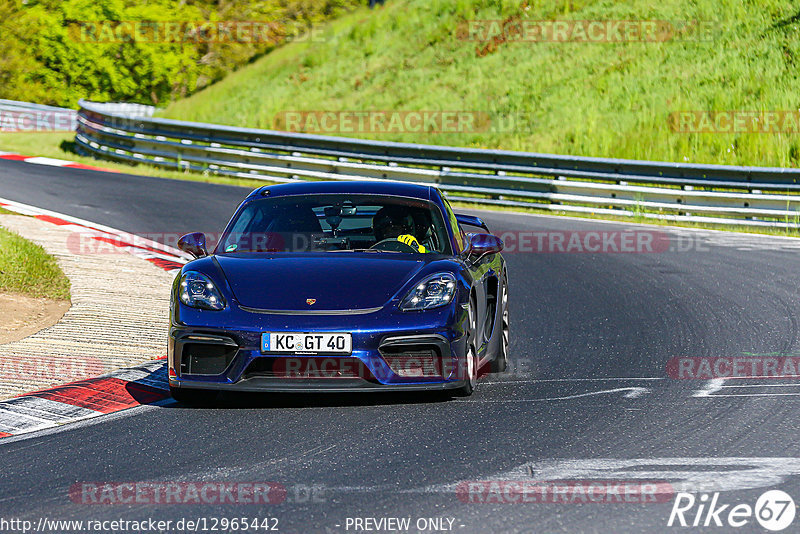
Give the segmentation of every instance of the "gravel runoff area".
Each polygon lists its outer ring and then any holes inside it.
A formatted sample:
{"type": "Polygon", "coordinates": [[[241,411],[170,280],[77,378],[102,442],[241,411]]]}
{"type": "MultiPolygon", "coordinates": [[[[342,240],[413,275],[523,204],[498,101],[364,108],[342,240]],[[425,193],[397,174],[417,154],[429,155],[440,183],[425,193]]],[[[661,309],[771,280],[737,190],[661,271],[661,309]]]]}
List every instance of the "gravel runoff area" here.
{"type": "Polygon", "coordinates": [[[122,251],[113,254],[106,248],[100,253],[82,253],[69,243],[76,243],[73,231],[32,217],[0,214],[0,225],[40,245],[53,256],[71,283],[71,307],[56,324],[21,340],[0,345],[0,399],[98,375],[165,356],[168,324],[169,289],[174,276],[149,262],[122,251]]]}

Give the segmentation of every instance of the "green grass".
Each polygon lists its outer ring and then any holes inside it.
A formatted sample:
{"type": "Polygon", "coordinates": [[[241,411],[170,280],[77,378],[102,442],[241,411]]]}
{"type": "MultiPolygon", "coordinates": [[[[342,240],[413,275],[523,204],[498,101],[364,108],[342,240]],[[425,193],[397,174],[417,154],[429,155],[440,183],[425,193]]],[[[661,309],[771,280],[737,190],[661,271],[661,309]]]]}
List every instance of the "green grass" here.
{"type": "Polygon", "coordinates": [[[3,228],[0,228],[0,291],[20,293],[34,297],[42,297],[60,300],[70,300],[70,283],[51,255],[47,254],[43,248],[3,228]]]}
{"type": "Polygon", "coordinates": [[[782,166],[800,166],[800,136],[772,134],[689,134],[672,132],[668,123],[670,113],[686,110],[728,110],[763,111],[800,109],[800,10],[791,0],[664,0],[656,3],[645,0],[557,0],[553,2],[534,2],[524,11],[517,0],[392,0],[383,9],[358,11],[328,24],[324,42],[288,44],[200,92],[170,105],[162,115],[170,118],[264,128],[272,127],[277,113],[291,110],[470,110],[519,119],[509,130],[466,134],[438,133],[352,134],[361,137],[401,141],[594,156],[726,164],[782,166]],[[711,21],[713,39],[647,43],[505,43],[483,57],[475,51],[481,44],[459,39],[459,29],[468,20],[502,19],[516,15],[529,19],[711,21]]]}

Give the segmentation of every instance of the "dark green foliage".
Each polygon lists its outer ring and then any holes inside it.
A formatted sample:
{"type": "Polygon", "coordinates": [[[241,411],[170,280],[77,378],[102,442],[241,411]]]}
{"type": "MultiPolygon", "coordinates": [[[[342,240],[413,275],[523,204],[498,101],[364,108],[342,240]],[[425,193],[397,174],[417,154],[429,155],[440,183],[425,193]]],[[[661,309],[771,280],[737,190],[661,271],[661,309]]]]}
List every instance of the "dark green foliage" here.
{"type": "MultiPolygon", "coordinates": [[[[354,0],[262,0],[258,1],[236,0],[64,0],[0,0],[0,98],[20,100],[74,107],[80,97],[101,101],[121,101],[160,104],[185,96],[223,77],[229,72],[304,32],[309,28],[353,8],[361,3],[354,0]],[[205,21],[228,23],[238,21],[257,22],[270,29],[269,39],[235,38],[226,42],[215,40],[183,38],[167,42],[150,39],[126,42],[108,38],[114,29],[123,30],[133,25],[119,26],[119,21],[147,21],[199,23],[205,21]]],[[[124,39],[130,32],[119,32],[124,39]]]]}

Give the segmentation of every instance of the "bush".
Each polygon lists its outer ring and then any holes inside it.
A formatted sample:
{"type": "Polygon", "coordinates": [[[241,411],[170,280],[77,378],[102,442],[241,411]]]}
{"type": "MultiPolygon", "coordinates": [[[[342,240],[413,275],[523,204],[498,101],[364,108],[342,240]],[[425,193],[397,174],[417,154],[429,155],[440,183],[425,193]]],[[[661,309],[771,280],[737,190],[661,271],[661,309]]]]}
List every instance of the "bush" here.
{"type": "MultiPolygon", "coordinates": [[[[215,0],[188,0],[179,3],[168,0],[0,0],[0,33],[3,37],[3,53],[0,57],[0,98],[30,101],[73,108],[80,97],[101,101],[124,101],[151,104],[161,104],[190,94],[223,77],[236,68],[269,51],[309,28],[353,8],[361,3],[355,0],[274,0],[222,2],[215,0]],[[115,41],[105,38],[128,28],[122,21],[193,22],[211,22],[252,21],[270,24],[269,38],[255,42],[245,39],[228,42],[208,42],[203,38],[176,39],[172,42],[115,41]]],[[[131,32],[117,34],[125,38],[131,32]]]]}

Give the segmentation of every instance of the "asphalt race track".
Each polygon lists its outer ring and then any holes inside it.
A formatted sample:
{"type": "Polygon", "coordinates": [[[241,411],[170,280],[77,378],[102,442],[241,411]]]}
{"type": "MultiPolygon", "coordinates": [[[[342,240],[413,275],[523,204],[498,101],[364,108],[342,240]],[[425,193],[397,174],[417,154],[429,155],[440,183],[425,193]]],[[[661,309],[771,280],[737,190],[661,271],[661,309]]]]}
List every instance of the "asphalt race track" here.
{"type": "MultiPolygon", "coordinates": [[[[440,528],[460,532],[665,532],[674,497],[658,502],[472,502],[458,491],[460,482],[500,480],[663,481],[696,494],[719,491],[719,503],[732,507],[740,502],[752,506],[766,489],[780,489],[800,500],[800,381],[788,379],[714,381],[672,379],[666,370],[669,359],[691,357],[737,357],[750,354],[797,355],[800,264],[797,245],[787,240],[607,223],[588,220],[482,212],[493,232],[617,232],[629,228],[666,234],[672,250],[649,253],[506,253],[512,286],[511,373],[486,376],[473,396],[463,401],[418,395],[225,396],[210,408],[189,408],[175,403],[147,406],[54,431],[0,440],[0,516],[38,519],[171,520],[219,517],[277,518],[280,532],[363,532],[353,518],[410,518],[413,532],[418,518],[445,518],[440,528]],[[146,482],[274,482],[286,488],[285,501],[275,504],[85,504],[69,497],[74,483],[146,482]]],[[[0,165],[0,196],[136,233],[220,231],[249,189],[70,169],[57,169],[4,160],[0,165]]],[[[752,517],[743,527],[705,527],[700,526],[680,531],[765,532],[752,517]]],[[[697,506],[685,517],[693,522],[697,506]]]]}

